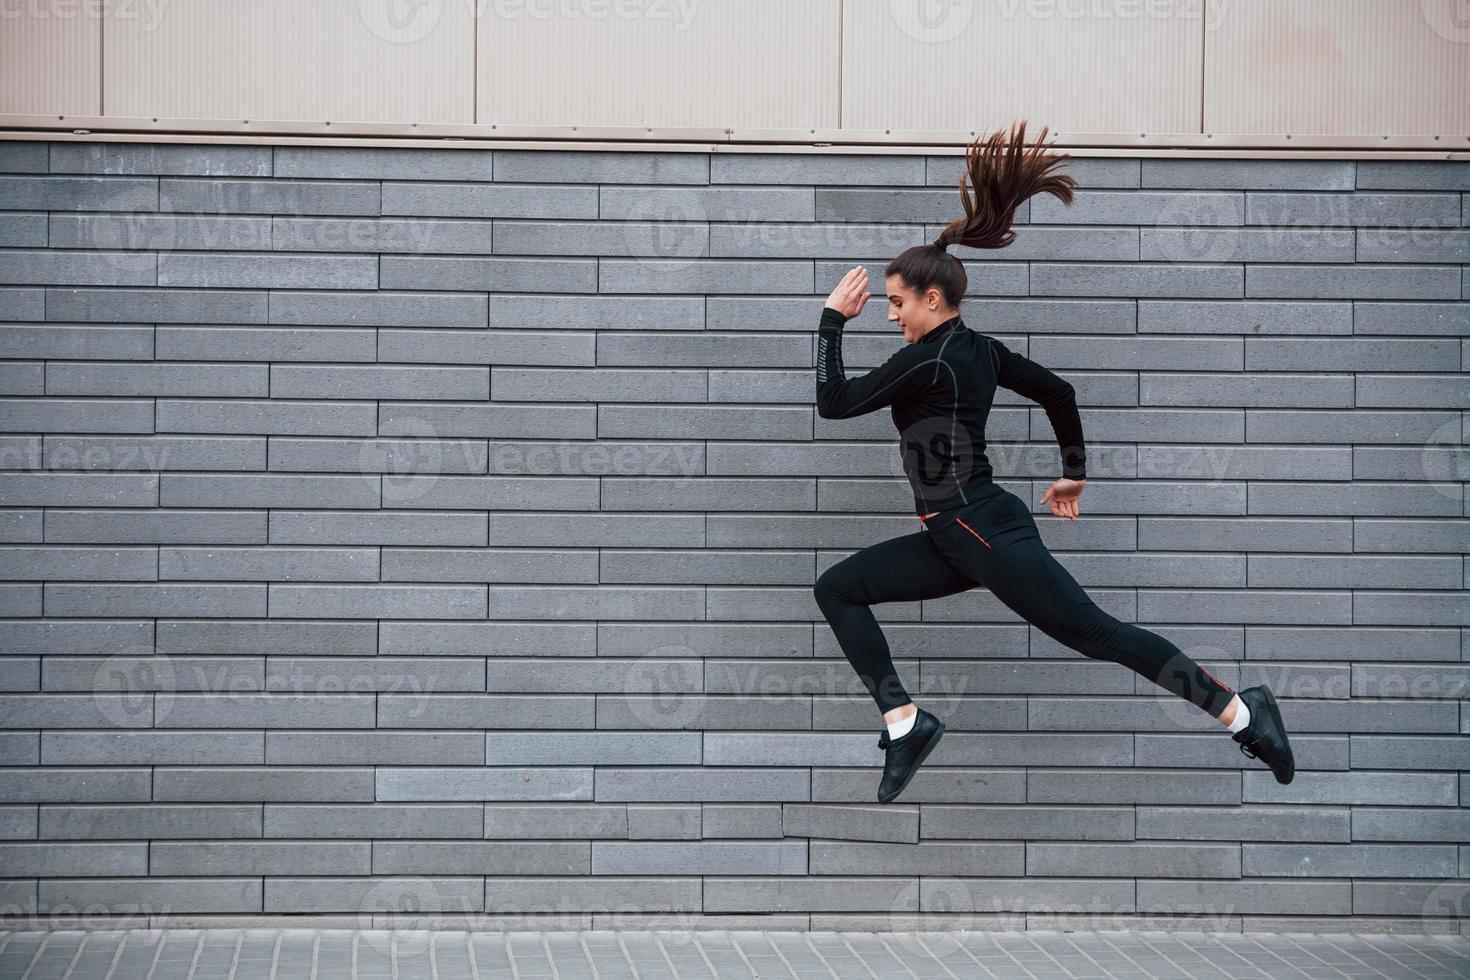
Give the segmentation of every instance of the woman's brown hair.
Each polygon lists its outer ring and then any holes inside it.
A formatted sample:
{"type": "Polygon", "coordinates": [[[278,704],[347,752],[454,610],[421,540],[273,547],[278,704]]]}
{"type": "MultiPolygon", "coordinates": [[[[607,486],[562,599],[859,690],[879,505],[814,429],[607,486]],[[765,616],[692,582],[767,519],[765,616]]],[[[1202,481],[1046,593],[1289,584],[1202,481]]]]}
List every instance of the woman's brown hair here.
{"type": "Polygon", "coordinates": [[[1068,154],[1046,153],[1047,127],[1043,127],[1037,141],[1029,149],[1025,144],[1026,121],[1022,120],[1008,135],[1003,131],[978,137],[968,145],[959,185],[965,216],[949,223],[932,243],[910,247],[892,260],[885,269],[885,276],[898,275],[906,287],[920,294],[937,285],[950,308],[958,308],[967,288],[967,277],[962,263],[944,250],[952,243],[978,248],[1004,248],[1017,237],[1011,227],[1016,208],[1031,196],[1047,192],[1070,206],[1077,181],[1067,173],[1052,172],[1070,158],[1068,154]]]}

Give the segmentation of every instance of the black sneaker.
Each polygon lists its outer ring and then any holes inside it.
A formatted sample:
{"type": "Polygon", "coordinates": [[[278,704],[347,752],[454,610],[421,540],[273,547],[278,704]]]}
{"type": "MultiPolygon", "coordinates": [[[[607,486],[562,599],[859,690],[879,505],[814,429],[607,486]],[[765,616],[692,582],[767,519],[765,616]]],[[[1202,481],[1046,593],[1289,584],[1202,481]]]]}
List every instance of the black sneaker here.
{"type": "Polygon", "coordinates": [[[1250,712],[1250,722],[1245,728],[1230,735],[1239,744],[1242,752],[1252,758],[1259,758],[1271,768],[1278,783],[1287,784],[1294,779],[1294,758],[1276,701],[1269,687],[1264,684],[1238,691],[1238,695],[1250,712]]]}
{"type": "Polygon", "coordinates": [[[919,706],[912,728],[905,735],[891,740],[886,729],[880,734],[879,747],[886,749],[885,767],[876,798],[881,803],[890,802],[904,790],[924,760],[937,744],[945,729],[943,722],[919,706]]]}

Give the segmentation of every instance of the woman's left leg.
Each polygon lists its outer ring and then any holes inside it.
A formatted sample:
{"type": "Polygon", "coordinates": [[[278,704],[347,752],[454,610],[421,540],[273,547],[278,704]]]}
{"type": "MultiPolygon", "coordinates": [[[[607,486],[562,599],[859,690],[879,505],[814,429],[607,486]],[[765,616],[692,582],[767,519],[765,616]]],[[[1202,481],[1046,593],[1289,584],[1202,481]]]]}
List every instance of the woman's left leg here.
{"type": "Polygon", "coordinates": [[[937,549],[928,532],[922,530],[870,545],[831,566],[816,579],[813,593],[839,644],[855,672],[883,714],[912,702],[895,670],[885,636],[870,607],[875,604],[938,598],[967,590],[976,584],[953,568],[937,549]]]}

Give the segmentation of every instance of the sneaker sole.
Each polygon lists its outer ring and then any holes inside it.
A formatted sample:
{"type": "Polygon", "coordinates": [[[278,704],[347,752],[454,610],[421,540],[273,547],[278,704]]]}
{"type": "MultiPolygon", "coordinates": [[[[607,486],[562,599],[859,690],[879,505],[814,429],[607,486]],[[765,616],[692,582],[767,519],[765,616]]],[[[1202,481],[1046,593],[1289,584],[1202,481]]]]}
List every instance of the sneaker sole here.
{"type": "MultiPolygon", "coordinates": [[[[1281,779],[1277,776],[1278,783],[1285,784],[1290,783],[1294,777],[1294,753],[1291,748],[1284,724],[1281,718],[1278,705],[1269,687],[1263,686],[1262,691],[1277,731],[1281,734],[1283,745],[1286,749],[1288,756],[1292,759],[1291,770],[1287,775],[1287,779],[1281,779]]],[[[1277,775],[1273,771],[1273,776],[1277,775]]]]}
{"type": "Polygon", "coordinates": [[[927,757],[938,743],[945,730],[945,724],[940,720],[932,737],[918,755],[905,778],[894,793],[880,802],[885,803],[890,802],[898,797],[906,788],[916,774],[927,757]]]}

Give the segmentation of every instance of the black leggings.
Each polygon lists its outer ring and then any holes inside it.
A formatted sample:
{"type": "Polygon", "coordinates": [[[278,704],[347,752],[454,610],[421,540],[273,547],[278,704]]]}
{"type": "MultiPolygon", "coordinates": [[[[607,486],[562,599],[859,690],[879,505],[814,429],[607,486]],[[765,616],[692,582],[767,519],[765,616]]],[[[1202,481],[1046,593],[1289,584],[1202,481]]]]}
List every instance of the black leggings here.
{"type": "Polygon", "coordinates": [[[814,595],[844,652],[882,713],[911,702],[894,670],[886,640],[870,608],[871,604],[939,598],[983,585],[1012,610],[1050,636],[1087,657],[1120,663],[1218,718],[1235,693],[1163,636],[1119,620],[1098,607],[1046,548],[1025,502],[993,483],[976,502],[930,517],[924,529],[872,545],[831,566],[815,581],[814,595]]]}

